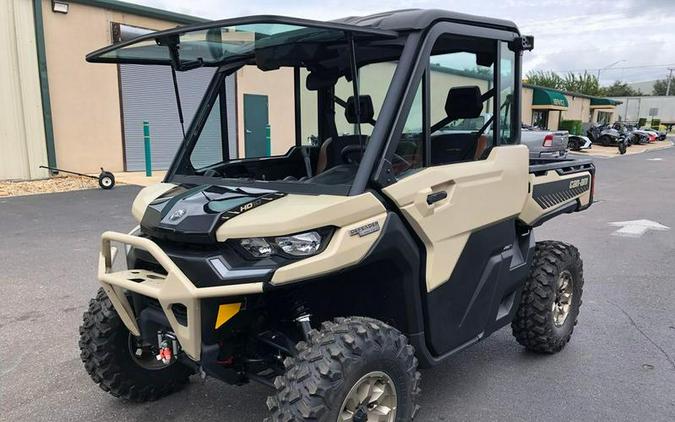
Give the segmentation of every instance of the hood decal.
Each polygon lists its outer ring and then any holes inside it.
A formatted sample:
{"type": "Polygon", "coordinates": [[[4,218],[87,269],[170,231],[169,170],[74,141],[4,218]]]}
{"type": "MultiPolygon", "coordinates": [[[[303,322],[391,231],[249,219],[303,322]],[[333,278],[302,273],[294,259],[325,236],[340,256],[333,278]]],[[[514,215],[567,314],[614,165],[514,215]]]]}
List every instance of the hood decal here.
{"type": "Polygon", "coordinates": [[[285,193],[269,190],[211,185],[202,185],[189,189],[178,187],[157,198],[148,205],[141,222],[142,231],[156,238],[201,243],[208,243],[215,242],[215,231],[222,224],[238,215],[285,196],[285,193]]]}

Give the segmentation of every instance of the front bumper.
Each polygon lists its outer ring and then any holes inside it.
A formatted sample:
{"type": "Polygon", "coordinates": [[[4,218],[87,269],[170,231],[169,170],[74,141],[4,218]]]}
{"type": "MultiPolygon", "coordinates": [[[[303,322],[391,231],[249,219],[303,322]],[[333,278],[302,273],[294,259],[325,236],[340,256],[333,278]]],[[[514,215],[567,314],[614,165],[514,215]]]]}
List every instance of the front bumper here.
{"type": "Polygon", "coordinates": [[[102,245],[99,260],[98,279],[126,327],[134,336],[140,336],[140,332],[133,309],[124,292],[129,291],[158,300],[184,352],[191,360],[199,361],[201,353],[201,318],[200,305],[201,299],[249,295],[263,293],[263,282],[255,282],[209,287],[196,287],[172,260],[156,243],[149,239],[116,232],[105,232],[102,236],[102,245]],[[135,269],[113,272],[112,267],[118,248],[112,247],[111,242],[116,242],[143,250],[149,253],[164,270],[166,275],[146,270],[135,269]],[[179,322],[172,309],[174,305],[184,305],[188,321],[179,322]]]}

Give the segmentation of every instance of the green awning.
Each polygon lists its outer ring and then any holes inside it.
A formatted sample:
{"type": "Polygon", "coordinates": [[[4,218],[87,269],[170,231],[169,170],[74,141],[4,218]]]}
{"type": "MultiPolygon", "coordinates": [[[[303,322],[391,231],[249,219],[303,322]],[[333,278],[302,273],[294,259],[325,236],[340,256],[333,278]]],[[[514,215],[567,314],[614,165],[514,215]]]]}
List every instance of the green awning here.
{"type": "Polygon", "coordinates": [[[564,94],[558,91],[553,90],[539,87],[533,87],[533,97],[532,106],[550,106],[556,108],[568,108],[569,106],[567,99],[564,94]]]}
{"type": "Polygon", "coordinates": [[[623,103],[622,102],[608,98],[602,98],[592,97],[590,105],[593,106],[616,106],[623,103]]]}

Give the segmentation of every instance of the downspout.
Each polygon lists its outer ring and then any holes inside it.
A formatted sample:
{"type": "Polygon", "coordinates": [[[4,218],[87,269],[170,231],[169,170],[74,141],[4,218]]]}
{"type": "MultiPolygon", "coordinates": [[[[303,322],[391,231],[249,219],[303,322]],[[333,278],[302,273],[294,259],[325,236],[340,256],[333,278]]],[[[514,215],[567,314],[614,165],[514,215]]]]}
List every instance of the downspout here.
{"type": "MultiPolygon", "coordinates": [[[[49,167],[56,167],[56,156],[54,142],[53,122],[52,117],[48,78],[46,52],[44,33],[42,7],[42,0],[33,0],[33,7],[36,45],[41,97],[46,147],[49,167]]],[[[53,174],[57,172],[52,171],[53,174]]]]}

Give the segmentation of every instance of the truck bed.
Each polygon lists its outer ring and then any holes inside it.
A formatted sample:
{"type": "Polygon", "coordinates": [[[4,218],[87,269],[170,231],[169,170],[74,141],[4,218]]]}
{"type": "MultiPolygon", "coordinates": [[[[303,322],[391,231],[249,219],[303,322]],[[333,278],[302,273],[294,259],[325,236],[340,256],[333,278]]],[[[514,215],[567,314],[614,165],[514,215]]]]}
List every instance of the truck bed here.
{"type": "Polygon", "coordinates": [[[561,214],[580,211],[589,208],[593,201],[593,192],[595,173],[595,167],[591,159],[555,158],[537,158],[530,160],[529,170],[530,178],[528,190],[529,194],[522,212],[519,216],[519,220],[526,225],[533,227],[537,226],[550,219],[561,214]]]}

